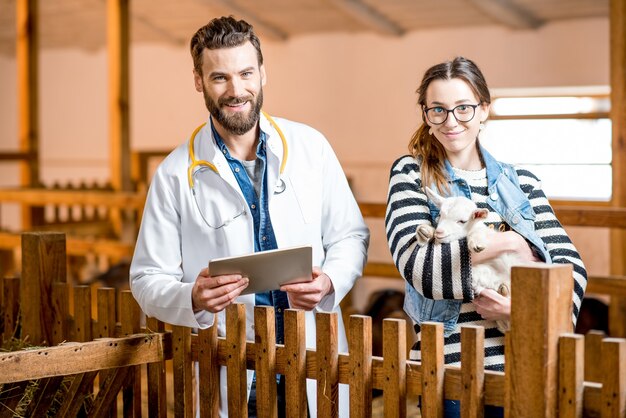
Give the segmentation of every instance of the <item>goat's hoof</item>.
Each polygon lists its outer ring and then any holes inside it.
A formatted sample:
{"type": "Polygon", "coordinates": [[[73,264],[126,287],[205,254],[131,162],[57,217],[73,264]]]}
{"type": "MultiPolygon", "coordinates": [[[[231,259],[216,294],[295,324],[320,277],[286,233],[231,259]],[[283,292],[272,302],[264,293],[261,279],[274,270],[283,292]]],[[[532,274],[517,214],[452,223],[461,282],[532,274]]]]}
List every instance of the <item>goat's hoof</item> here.
{"type": "Polygon", "coordinates": [[[501,295],[505,297],[510,297],[510,293],[511,294],[509,286],[505,284],[501,284],[498,289],[498,293],[501,295]]]}
{"type": "Polygon", "coordinates": [[[419,245],[422,246],[428,243],[434,236],[434,229],[433,227],[428,225],[422,224],[423,225],[419,225],[416,231],[416,237],[419,245]]]}
{"type": "Polygon", "coordinates": [[[470,242],[469,244],[469,248],[474,252],[478,253],[483,251],[486,247],[485,245],[477,244],[479,243],[470,242]]]}

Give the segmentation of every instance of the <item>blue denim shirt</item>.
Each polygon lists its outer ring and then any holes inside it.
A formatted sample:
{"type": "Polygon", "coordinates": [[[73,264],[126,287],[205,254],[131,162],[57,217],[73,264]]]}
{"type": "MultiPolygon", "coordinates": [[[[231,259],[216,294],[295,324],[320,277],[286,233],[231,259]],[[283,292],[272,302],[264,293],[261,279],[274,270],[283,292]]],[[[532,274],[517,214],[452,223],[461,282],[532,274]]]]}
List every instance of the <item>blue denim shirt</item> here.
{"type": "MultiPolygon", "coordinates": [[[[254,230],[254,252],[266,251],[278,248],[269,213],[267,185],[266,178],[267,173],[266,152],[266,134],[261,130],[256,155],[261,166],[261,194],[257,196],[254,186],[241,162],[231,156],[228,149],[212,123],[211,128],[217,145],[224,155],[240,187],[253,218],[254,230]]],[[[276,342],[280,344],[284,343],[284,310],[289,308],[287,294],[279,290],[255,294],[255,305],[275,306],[276,336],[276,342]]]]}
{"type": "MultiPolygon", "coordinates": [[[[551,259],[545,244],[536,232],[534,224],[535,214],[526,194],[521,190],[517,173],[512,165],[499,162],[484,149],[479,147],[485,164],[488,184],[488,193],[487,204],[515,231],[525,238],[533,247],[537,256],[546,263],[551,263],[551,259]]],[[[445,299],[437,300],[428,299],[419,293],[407,281],[404,305],[404,310],[418,326],[425,321],[443,322],[444,328],[444,336],[448,336],[455,330],[461,306],[462,300],[445,299]]],[[[471,190],[466,181],[455,174],[450,163],[446,160],[445,165],[450,187],[450,196],[464,196],[471,199],[471,190]]],[[[429,206],[432,219],[436,220],[439,214],[439,208],[429,201],[429,206]]],[[[436,185],[430,185],[431,189],[436,190],[436,185]]]]}

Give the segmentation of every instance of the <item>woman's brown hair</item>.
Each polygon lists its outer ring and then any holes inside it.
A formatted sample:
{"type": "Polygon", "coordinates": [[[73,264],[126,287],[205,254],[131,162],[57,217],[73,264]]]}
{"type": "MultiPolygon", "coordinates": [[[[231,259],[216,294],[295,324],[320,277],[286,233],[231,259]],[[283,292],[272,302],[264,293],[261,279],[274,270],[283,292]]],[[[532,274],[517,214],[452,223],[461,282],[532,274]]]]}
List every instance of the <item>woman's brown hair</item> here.
{"type": "Polygon", "coordinates": [[[426,122],[423,110],[426,106],[426,91],[433,80],[447,80],[457,78],[466,82],[478,98],[481,104],[491,104],[491,96],[485,78],[476,64],[472,61],[463,57],[457,57],[452,60],[435,65],[426,71],[420,85],[416,91],[418,95],[418,104],[422,110],[422,117],[423,123],[412,136],[409,145],[409,152],[417,159],[421,159],[421,177],[423,185],[430,185],[434,183],[441,192],[448,192],[449,190],[444,168],[444,162],[446,158],[445,150],[439,141],[429,133],[430,126],[426,122]]]}

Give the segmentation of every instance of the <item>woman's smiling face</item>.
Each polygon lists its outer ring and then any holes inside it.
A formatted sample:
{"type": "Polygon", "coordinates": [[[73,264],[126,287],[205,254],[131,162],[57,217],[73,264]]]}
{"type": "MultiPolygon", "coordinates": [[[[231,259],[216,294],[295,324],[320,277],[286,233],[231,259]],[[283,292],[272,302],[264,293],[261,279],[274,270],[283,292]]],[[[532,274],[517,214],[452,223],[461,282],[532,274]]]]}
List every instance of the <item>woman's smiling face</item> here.
{"type": "Polygon", "coordinates": [[[432,133],[445,149],[448,159],[452,165],[463,168],[473,155],[477,155],[475,144],[480,128],[480,124],[488,118],[489,104],[482,104],[467,82],[459,78],[437,79],[432,81],[426,91],[426,106],[423,110],[429,109],[430,119],[435,115],[446,118],[444,123],[434,124],[427,116],[426,122],[430,127],[432,133]],[[457,117],[465,121],[474,112],[473,118],[466,122],[459,121],[457,117]],[[471,107],[462,105],[478,105],[473,112],[471,107]],[[456,108],[455,112],[451,111],[456,108]]]}

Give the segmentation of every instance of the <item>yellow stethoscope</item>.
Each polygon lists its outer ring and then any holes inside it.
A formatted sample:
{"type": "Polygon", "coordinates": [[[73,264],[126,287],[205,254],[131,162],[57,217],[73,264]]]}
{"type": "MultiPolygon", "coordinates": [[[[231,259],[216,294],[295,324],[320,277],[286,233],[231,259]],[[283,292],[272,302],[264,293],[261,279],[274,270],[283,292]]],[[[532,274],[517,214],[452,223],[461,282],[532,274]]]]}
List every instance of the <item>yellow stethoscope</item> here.
{"type": "MultiPolygon", "coordinates": [[[[245,213],[245,207],[242,207],[238,213],[225,221],[221,222],[219,226],[212,225],[206,218],[197,200],[196,191],[193,178],[196,168],[200,168],[207,167],[219,175],[218,168],[211,162],[204,160],[197,160],[195,156],[194,145],[197,134],[207,123],[203,123],[194,130],[189,141],[189,152],[190,164],[188,168],[188,181],[194,200],[202,218],[207,225],[213,229],[219,229],[226,226],[245,213]]],[[[279,181],[274,190],[274,194],[280,194],[284,192],[286,188],[286,184],[282,178],[288,155],[288,147],[286,139],[282,131],[273,119],[266,113],[262,111],[262,113],[267,119],[280,136],[283,146],[283,156],[279,171],[279,181]]]]}
{"type": "MultiPolygon", "coordinates": [[[[196,167],[207,166],[216,173],[219,174],[217,167],[211,162],[204,160],[197,160],[195,157],[194,144],[197,133],[206,125],[206,122],[196,128],[192,133],[189,145],[189,156],[191,163],[188,169],[188,181],[191,189],[193,190],[194,186],[193,178],[193,174],[196,167]]],[[[261,112],[267,119],[280,136],[283,146],[283,156],[279,171],[279,176],[282,176],[287,161],[288,153],[288,147],[286,139],[283,133],[271,116],[263,111],[261,112]]],[[[282,178],[279,178],[280,183],[275,190],[276,195],[282,193],[285,189],[285,184],[282,178]]]]}

